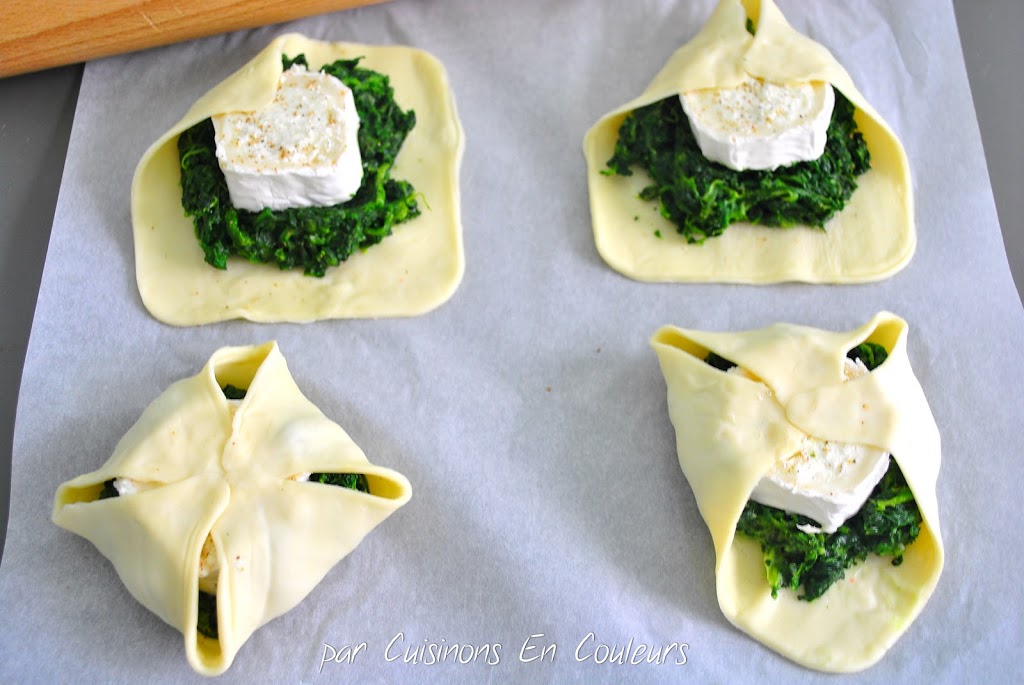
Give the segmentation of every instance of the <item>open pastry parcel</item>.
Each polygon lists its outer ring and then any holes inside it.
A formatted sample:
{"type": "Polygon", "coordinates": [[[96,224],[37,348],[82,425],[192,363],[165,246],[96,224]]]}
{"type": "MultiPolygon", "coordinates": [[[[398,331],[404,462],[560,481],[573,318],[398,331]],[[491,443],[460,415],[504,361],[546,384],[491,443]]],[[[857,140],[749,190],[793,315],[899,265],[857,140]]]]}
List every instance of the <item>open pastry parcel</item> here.
{"type": "Polygon", "coordinates": [[[263,322],[280,321],[304,322],[332,318],[413,316],[431,310],[444,302],[455,292],[464,271],[458,177],[464,138],[445,70],[438,60],[422,50],[405,47],[321,42],[290,33],[275,40],[247,64],[199,99],[186,114],[148,149],[138,164],[132,184],[132,217],[136,255],[136,276],[143,303],[153,316],[169,324],[187,326],[237,318],[263,322]],[[214,114],[256,110],[272,102],[282,70],[282,54],[293,58],[303,53],[313,70],[340,59],[363,58],[360,65],[388,75],[400,106],[416,111],[417,123],[404,143],[393,170],[395,175],[410,181],[423,198],[423,214],[398,227],[383,242],[355,254],[317,279],[295,269],[283,271],[271,264],[254,264],[242,259],[231,259],[225,271],[206,265],[190,219],[183,214],[177,139],[181,132],[214,114]]]}
{"type": "Polygon", "coordinates": [[[612,268],[634,279],[645,281],[703,281],[749,283],[797,281],[820,283],[851,283],[873,281],[891,276],[909,263],[916,245],[910,172],[907,157],[895,134],[854,85],[850,75],[823,46],[793,30],[772,0],[723,0],[706,25],[694,39],[675,52],[644,92],[638,97],[602,117],[587,133],[584,141],[594,238],[599,253],[612,268]],[[870,151],[872,168],[857,179],[858,187],[845,207],[821,229],[798,226],[785,229],[734,222],[722,235],[690,245],[671,222],[657,213],[657,203],[639,198],[640,191],[651,181],[641,169],[629,177],[602,174],[615,149],[620,124],[632,110],[691,90],[735,87],[751,76],[780,84],[819,81],[829,82],[856,106],[855,119],[870,151]],[[752,36],[745,26],[749,17],[757,33],[752,36]]]}

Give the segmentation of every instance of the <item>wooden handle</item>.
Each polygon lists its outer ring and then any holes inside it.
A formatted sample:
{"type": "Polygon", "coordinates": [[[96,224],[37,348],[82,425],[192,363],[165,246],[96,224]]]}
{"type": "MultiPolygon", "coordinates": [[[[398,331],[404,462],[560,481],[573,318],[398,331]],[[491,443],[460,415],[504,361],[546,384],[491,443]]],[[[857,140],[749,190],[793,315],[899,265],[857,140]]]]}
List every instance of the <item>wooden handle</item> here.
{"type": "Polygon", "coordinates": [[[62,2],[51,0],[1,0],[0,5],[0,77],[8,76],[171,43],[224,32],[260,26],[312,15],[375,3],[382,0],[203,0],[199,3],[177,0],[83,0],[62,2]]]}

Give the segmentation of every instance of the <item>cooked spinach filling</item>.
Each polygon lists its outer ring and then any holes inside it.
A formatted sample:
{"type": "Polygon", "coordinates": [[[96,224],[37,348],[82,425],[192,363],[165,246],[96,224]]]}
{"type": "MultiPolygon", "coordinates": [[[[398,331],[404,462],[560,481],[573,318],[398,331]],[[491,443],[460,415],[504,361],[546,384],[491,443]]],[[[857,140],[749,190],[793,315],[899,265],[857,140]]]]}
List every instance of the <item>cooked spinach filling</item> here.
{"type": "Polygon", "coordinates": [[[201,634],[212,639],[218,639],[218,623],[216,607],[216,595],[200,590],[198,594],[198,607],[197,630],[201,634]]]}
{"type": "MultiPolygon", "coordinates": [[[[863,561],[871,554],[892,558],[892,565],[901,565],[906,548],[919,536],[923,518],[904,476],[895,461],[890,457],[888,469],[860,510],[833,533],[809,533],[797,529],[802,525],[818,526],[812,519],[748,500],[737,524],[737,532],[760,543],[767,578],[774,599],[782,587],[802,592],[797,599],[809,601],[819,598],[834,584],[844,578],[846,570],[863,561]]],[[[885,348],[875,343],[865,342],[850,350],[847,355],[850,359],[859,359],[872,371],[888,357],[885,348]]],[[[704,361],[723,371],[736,365],[711,352],[704,361]]]]}
{"type": "Polygon", "coordinates": [[[803,591],[797,599],[811,601],[820,597],[834,584],[844,578],[846,570],[866,559],[869,553],[892,558],[892,565],[902,564],[904,550],[919,536],[922,517],[911,492],[899,467],[891,457],[888,470],[860,510],[833,533],[807,533],[797,529],[798,525],[817,525],[811,519],[750,501],[746,505],[737,524],[737,532],[760,542],[767,578],[774,598],[782,587],[803,591]]]}
{"type": "MultiPolygon", "coordinates": [[[[306,275],[322,277],[328,268],[339,264],[356,251],[370,247],[390,235],[394,226],[420,215],[415,189],[409,182],[390,178],[390,170],[404,141],[417,122],[414,111],[403,111],[396,102],[388,76],[359,66],[360,59],[339,60],[320,69],[339,79],[352,90],[360,122],[358,137],[363,169],[362,185],[353,198],[339,205],[253,212],[234,208],[217,159],[212,120],[206,119],[180,134],[178,142],[181,169],[182,203],[186,216],[192,217],[196,236],[203,250],[205,261],[215,268],[226,269],[229,255],[237,255],[255,263],[276,263],[282,270],[301,267],[306,275]]],[[[295,64],[308,66],[303,54],[293,59],[283,58],[284,70],[295,64]]]]}
{"type": "Polygon", "coordinates": [[[231,384],[227,384],[221,388],[226,399],[233,400],[239,400],[244,399],[247,390],[243,388],[239,388],[231,384]]]}
{"type": "Polygon", "coordinates": [[[110,479],[103,482],[103,486],[99,494],[98,500],[119,496],[119,492],[114,485],[114,479],[110,479]]]}
{"type": "Polygon", "coordinates": [[[309,478],[309,482],[315,482],[347,488],[361,492],[368,493],[369,489],[368,480],[364,474],[344,473],[312,473],[309,478]]]}
{"type": "Polygon", "coordinates": [[[857,187],[856,177],[870,169],[870,154],[854,119],[854,106],[837,90],[824,153],[820,158],[774,169],[737,171],[709,160],[702,154],[678,97],[673,96],[640,108],[629,114],[621,124],[613,156],[602,174],[631,176],[634,164],[646,170],[653,181],[639,193],[642,200],[660,200],[661,215],[677,225],[677,231],[691,243],[702,243],[708,238],[718,236],[732,223],[740,221],[775,227],[802,225],[822,228],[832,216],[843,208],[857,187]]]}
{"type": "Polygon", "coordinates": [[[888,355],[886,349],[881,345],[867,341],[848,351],[847,357],[853,360],[859,360],[866,366],[869,371],[873,370],[883,363],[888,355]]]}

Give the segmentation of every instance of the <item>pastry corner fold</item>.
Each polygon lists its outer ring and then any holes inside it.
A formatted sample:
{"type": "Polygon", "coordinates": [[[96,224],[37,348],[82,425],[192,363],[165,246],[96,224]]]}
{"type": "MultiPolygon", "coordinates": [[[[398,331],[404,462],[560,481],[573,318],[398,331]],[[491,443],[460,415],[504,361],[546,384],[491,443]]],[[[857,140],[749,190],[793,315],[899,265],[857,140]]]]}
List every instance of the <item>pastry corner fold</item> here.
{"type": "Polygon", "coordinates": [[[935,587],[944,562],[935,488],[940,462],[940,436],[921,387],[911,370],[906,348],[908,328],[905,320],[883,311],[855,330],[838,333],[785,323],[736,333],[695,331],[665,325],[651,339],[666,381],[669,414],[676,433],[678,459],[716,546],[716,591],[721,611],[733,625],[770,648],[806,667],[829,672],[856,672],[876,663],[919,615],[935,587]],[[924,519],[917,539],[907,547],[900,565],[874,555],[848,570],[845,577],[812,602],[799,599],[793,590],[784,589],[773,599],[758,543],[736,533],[737,522],[754,488],[775,461],[792,453],[805,433],[828,440],[869,444],[887,450],[900,467],[924,519]],[[879,342],[890,352],[885,362],[868,375],[843,383],[841,367],[847,351],[865,341],[879,342]],[[711,351],[753,373],[762,383],[720,371],[703,360],[711,351]]]}
{"type": "Polygon", "coordinates": [[[347,556],[372,529],[411,499],[410,482],[399,472],[372,464],[343,429],[320,412],[299,390],[276,343],[218,349],[198,375],[174,383],[142,413],[101,468],[62,484],[55,495],[53,522],[89,540],[111,562],[128,591],[142,604],[183,634],[187,659],[196,672],[212,676],[225,672],[254,630],[299,604],[335,564],[347,556]],[[308,479],[311,473],[360,474],[369,485],[361,491],[308,479]],[[214,623],[214,638],[198,629],[204,593],[216,600],[205,621],[214,623]],[[110,481],[131,483],[133,488],[114,496],[100,494],[110,481]],[[229,400],[223,388],[229,384],[245,390],[243,399],[229,400]]]}

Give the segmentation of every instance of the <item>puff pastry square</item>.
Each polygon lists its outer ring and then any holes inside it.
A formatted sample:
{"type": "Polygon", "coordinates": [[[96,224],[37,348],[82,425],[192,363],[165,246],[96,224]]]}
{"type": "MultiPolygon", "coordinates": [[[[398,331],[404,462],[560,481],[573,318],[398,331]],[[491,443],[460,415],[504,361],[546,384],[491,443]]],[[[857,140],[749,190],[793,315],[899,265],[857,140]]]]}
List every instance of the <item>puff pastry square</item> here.
{"type": "Polygon", "coordinates": [[[367,533],[410,499],[411,487],[404,475],[372,464],[342,428],[324,416],[298,389],[275,342],[257,346],[218,349],[197,376],[174,383],[145,410],[102,467],[59,486],[52,515],[54,523],[91,541],[112,564],[129,592],[148,609],[183,633],[188,662],[201,675],[224,673],[248,637],[260,626],[298,605],[336,563],[349,554],[367,533]],[[213,540],[220,569],[216,589],[217,640],[197,633],[200,555],[208,536],[213,540]],[[308,473],[355,473],[367,476],[369,493],[294,478],[308,473]],[[98,499],[105,480],[128,478],[152,486],[134,494],[98,499]],[[249,390],[240,402],[229,402],[221,388],[228,383],[249,390]]]}
{"type": "Polygon", "coordinates": [[[876,663],[918,616],[935,587],[943,565],[936,487],[940,458],[940,435],[921,387],[911,369],[907,353],[907,323],[884,311],[853,332],[830,332],[786,323],[738,333],[694,331],[665,326],[651,338],[668,387],[668,410],[676,433],[678,458],[714,542],[716,554],[716,588],[720,608],[730,622],[770,648],[807,667],[832,672],[858,671],[876,663]],[[737,522],[756,484],[775,462],[795,452],[803,434],[834,441],[872,445],[891,453],[910,487],[923,517],[920,535],[907,547],[902,565],[893,566],[890,559],[874,556],[848,570],[845,577],[814,602],[798,600],[795,592],[783,589],[773,600],[757,542],[735,534],[737,522]],[[889,351],[887,359],[870,373],[845,383],[842,368],[847,351],[865,341],[877,342],[889,351]],[[717,370],[703,360],[710,351],[732,361],[764,382],[717,370]]]}
{"type": "Polygon", "coordinates": [[[880,280],[897,272],[909,262],[916,247],[911,178],[907,157],[895,133],[855,87],[849,75],[825,47],[793,30],[772,0],[723,0],[700,33],[675,53],[641,95],[602,117],[586,134],[584,141],[594,238],[599,254],[613,269],[640,281],[767,283],[798,281],[817,283],[853,283],[880,280]],[[825,230],[797,226],[783,229],[734,222],[723,234],[699,244],[688,244],[671,222],[651,210],[656,205],[637,196],[650,179],[640,168],[630,177],[602,175],[613,153],[621,123],[632,110],[693,89],[737,86],[750,75],[775,83],[827,81],[844,94],[857,108],[855,119],[871,153],[872,169],[857,178],[859,186],[844,209],[827,222],[825,230]],[[750,35],[745,26],[748,16],[756,24],[756,35],[750,35]]]}
{"type": "Polygon", "coordinates": [[[147,150],[137,166],[132,185],[131,212],[135,245],[136,279],[143,302],[152,315],[165,323],[186,326],[239,318],[260,322],[306,322],[320,319],[411,316],[427,312],[448,300],[461,282],[464,266],[458,178],[464,144],[463,133],[445,70],[439,61],[428,53],[408,47],[319,42],[293,33],[277,39],[246,65],[199,99],[186,114],[147,150]],[[391,175],[410,182],[423,197],[421,216],[400,225],[381,243],[354,255],[321,278],[304,276],[300,268],[282,272],[273,264],[254,264],[238,258],[231,259],[225,271],[206,265],[191,222],[182,209],[177,138],[182,131],[212,115],[232,111],[253,111],[271,102],[282,70],[282,55],[293,57],[304,53],[312,70],[340,59],[363,58],[359,65],[388,75],[400,107],[416,111],[417,123],[404,142],[391,175]]]}

